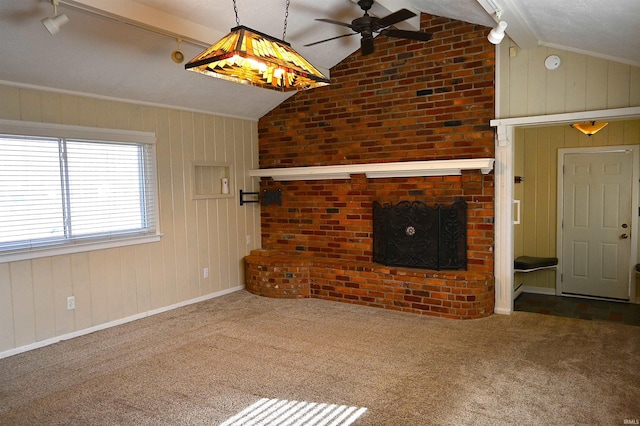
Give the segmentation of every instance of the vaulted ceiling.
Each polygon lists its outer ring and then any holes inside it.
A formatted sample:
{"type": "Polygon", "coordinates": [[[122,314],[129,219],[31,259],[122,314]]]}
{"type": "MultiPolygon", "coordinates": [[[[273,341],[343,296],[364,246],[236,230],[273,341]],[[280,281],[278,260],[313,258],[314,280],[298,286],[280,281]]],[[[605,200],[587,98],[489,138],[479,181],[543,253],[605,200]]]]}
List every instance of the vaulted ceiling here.
{"type": "MultiPolygon", "coordinates": [[[[57,11],[67,14],[69,21],[56,36],[49,35],[40,20],[54,14],[51,0],[1,0],[0,5],[0,80],[23,86],[33,86],[169,106],[256,120],[292,95],[233,83],[185,71],[184,64],[174,63],[169,55],[178,48],[178,38],[187,61],[229,32],[236,24],[233,0],[61,0],[57,11]]],[[[529,49],[542,45],[593,55],[640,67],[640,0],[577,0],[573,1],[543,0],[378,0],[370,12],[377,16],[384,16],[401,8],[437,15],[490,27],[496,23],[496,10],[500,10],[502,19],[508,22],[507,34],[520,48],[529,49]]],[[[314,65],[325,72],[359,49],[359,36],[347,37],[309,47],[304,44],[349,33],[348,28],[316,21],[318,17],[348,22],[362,15],[360,7],[352,0],[290,0],[285,40],[314,65]]],[[[239,23],[279,38],[283,35],[286,0],[236,0],[239,23]]],[[[418,30],[419,20],[414,18],[397,27],[418,30]]]]}

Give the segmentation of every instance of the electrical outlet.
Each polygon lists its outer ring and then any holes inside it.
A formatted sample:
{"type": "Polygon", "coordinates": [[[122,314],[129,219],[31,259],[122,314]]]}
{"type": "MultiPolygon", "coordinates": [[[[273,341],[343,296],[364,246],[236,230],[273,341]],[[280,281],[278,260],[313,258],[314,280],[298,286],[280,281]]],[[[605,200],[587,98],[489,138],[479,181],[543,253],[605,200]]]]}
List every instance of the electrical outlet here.
{"type": "Polygon", "coordinates": [[[251,244],[251,235],[246,235],[246,244],[249,245],[251,244]]]}
{"type": "Polygon", "coordinates": [[[74,296],[70,296],[68,297],[67,298],[67,310],[74,310],[75,308],[75,298],[74,296]]]}
{"type": "Polygon", "coordinates": [[[208,268],[204,268],[203,271],[203,276],[204,278],[208,278],[209,276],[209,270],[208,268]]]}

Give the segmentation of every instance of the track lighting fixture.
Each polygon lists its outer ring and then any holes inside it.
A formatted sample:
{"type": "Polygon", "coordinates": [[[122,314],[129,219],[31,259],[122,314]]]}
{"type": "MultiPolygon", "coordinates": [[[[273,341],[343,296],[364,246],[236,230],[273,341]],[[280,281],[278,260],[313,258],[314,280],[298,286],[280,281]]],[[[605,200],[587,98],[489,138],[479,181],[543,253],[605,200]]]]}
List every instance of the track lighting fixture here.
{"type": "Polygon", "coordinates": [[[69,22],[68,18],[64,13],[58,14],[57,9],[60,0],[51,0],[54,10],[53,17],[48,17],[41,20],[42,23],[52,36],[58,33],[60,29],[60,27],[69,22]]]}
{"type": "Polygon", "coordinates": [[[175,50],[171,53],[171,57],[174,62],[179,64],[183,62],[185,58],[184,54],[181,50],[181,42],[182,40],[178,38],[177,41],[177,49],[175,50]]]}
{"type": "MultiPolygon", "coordinates": [[[[501,43],[505,35],[505,31],[507,27],[507,22],[501,20],[502,13],[502,9],[495,3],[491,0],[486,0],[487,8],[493,9],[497,21],[497,25],[491,30],[487,38],[490,43],[497,45],[501,43]]],[[[488,13],[490,11],[487,9],[488,13]]]]}
{"type": "Polygon", "coordinates": [[[507,22],[503,21],[499,21],[497,25],[491,30],[488,36],[488,41],[491,43],[496,45],[501,43],[505,35],[505,30],[507,26],[507,22]]]}

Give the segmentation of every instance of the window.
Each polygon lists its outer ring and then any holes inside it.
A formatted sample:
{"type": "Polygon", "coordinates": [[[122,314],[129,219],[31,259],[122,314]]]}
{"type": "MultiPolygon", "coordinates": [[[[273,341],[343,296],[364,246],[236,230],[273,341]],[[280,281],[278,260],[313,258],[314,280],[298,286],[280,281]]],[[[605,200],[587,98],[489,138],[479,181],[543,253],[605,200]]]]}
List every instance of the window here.
{"type": "Polygon", "coordinates": [[[156,222],[156,190],[154,144],[149,142],[149,134],[114,132],[111,136],[105,130],[38,125],[35,129],[26,129],[24,123],[12,123],[23,132],[32,131],[33,137],[3,132],[9,126],[0,122],[0,259],[5,261],[49,255],[82,250],[143,242],[145,237],[158,237],[156,222]],[[64,136],[48,136],[56,133],[64,136]]]}

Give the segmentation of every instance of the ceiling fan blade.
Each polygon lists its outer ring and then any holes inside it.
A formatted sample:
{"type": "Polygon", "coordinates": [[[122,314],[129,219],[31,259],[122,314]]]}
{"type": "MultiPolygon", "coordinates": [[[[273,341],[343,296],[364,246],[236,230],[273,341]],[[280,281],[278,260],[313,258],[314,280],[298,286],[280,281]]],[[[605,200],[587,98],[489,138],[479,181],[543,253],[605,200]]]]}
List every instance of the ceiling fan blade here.
{"type": "Polygon", "coordinates": [[[357,33],[346,34],[319,41],[304,45],[304,47],[312,46],[318,44],[333,40],[341,38],[355,35],[360,33],[355,32],[357,33]]]}
{"type": "Polygon", "coordinates": [[[372,37],[362,37],[361,42],[361,51],[362,55],[368,55],[373,53],[374,51],[374,41],[372,37]]]}
{"type": "Polygon", "coordinates": [[[355,31],[352,26],[351,24],[345,23],[338,21],[332,20],[330,19],[321,18],[317,19],[314,19],[317,21],[334,24],[337,25],[344,26],[350,28],[355,31]]]}
{"type": "Polygon", "coordinates": [[[395,24],[410,18],[416,16],[414,13],[406,9],[401,9],[391,14],[377,20],[374,24],[379,28],[384,28],[395,24]]]}
{"type": "Polygon", "coordinates": [[[412,31],[392,29],[387,29],[389,30],[384,30],[379,33],[389,37],[401,38],[420,41],[428,41],[432,38],[432,34],[430,33],[416,31],[412,31]]]}

